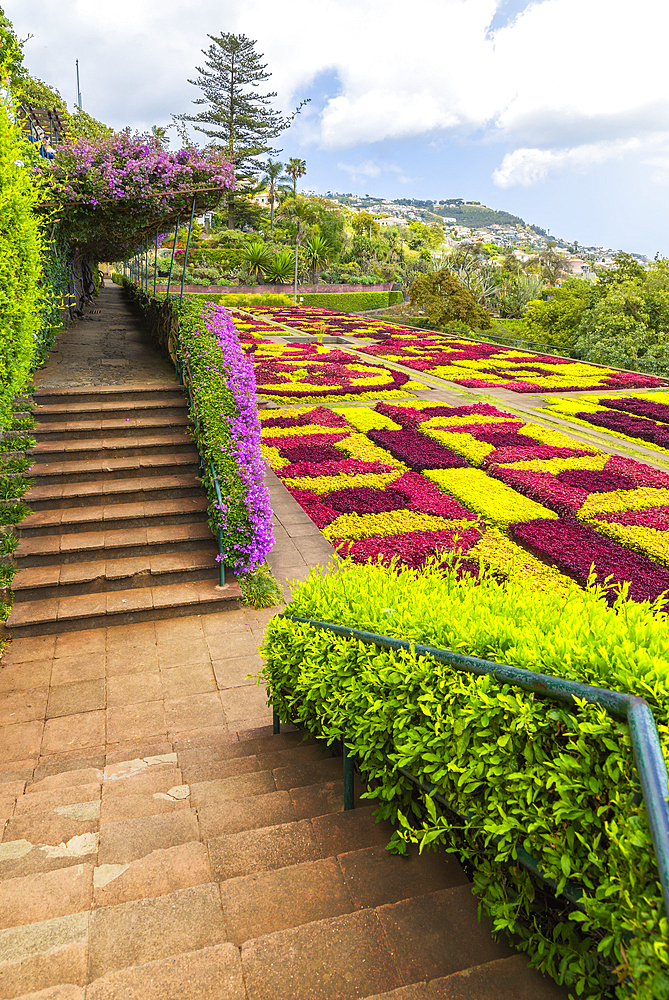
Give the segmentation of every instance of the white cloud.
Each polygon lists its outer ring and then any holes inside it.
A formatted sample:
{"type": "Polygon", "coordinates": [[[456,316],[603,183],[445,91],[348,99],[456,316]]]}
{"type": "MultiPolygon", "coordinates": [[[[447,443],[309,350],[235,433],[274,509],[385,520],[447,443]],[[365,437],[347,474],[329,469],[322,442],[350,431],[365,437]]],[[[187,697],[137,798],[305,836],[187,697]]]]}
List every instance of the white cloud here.
{"type": "Polygon", "coordinates": [[[383,173],[387,173],[394,174],[399,182],[403,184],[410,183],[416,179],[406,175],[403,169],[396,164],[388,163],[378,163],[372,159],[367,159],[357,164],[349,164],[342,162],[337,162],[337,168],[348,174],[352,181],[356,182],[365,179],[374,179],[379,177],[383,173]]]}
{"type": "MultiPolygon", "coordinates": [[[[325,73],[335,82],[319,107],[307,108],[297,128],[300,141],[332,151],[385,141],[454,136],[461,140],[503,144],[509,151],[493,175],[499,186],[536,184],[558,170],[589,171],[609,159],[644,150],[658,132],[669,133],[669,91],[666,78],[666,39],[669,34],[669,3],[660,0],[574,0],[536,0],[496,31],[489,27],[509,7],[505,0],[416,0],[408,9],[404,0],[292,0],[289,16],[272,0],[208,0],[116,0],[113,16],[101,20],[98,7],[85,0],[2,0],[20,35],[35,33],[26,48],[28,68],[59,86],[70,100],[74,97],[74,58],[80,57],[85,108],[116,126],[147,127],[189,107],[197,91],[187,83],[208,42],[207,33],[243,32],[256,39],[273,74],[271,86],[279,92],[278,106],[288,110],[325,73]]],[[[661,153],[652,153],[646,164],[662,174],[666,165],[661,153]]],[[[350,176],[379,176],[367,173],[364,159],[350,176]]]]}
{"type": "Polygon", "coordinates": [[[529,186],[546,179],[549,175],[566,171],[583,173],[612,159],[620,159],[627,153],[639,149],[641,143],[636,139],[604,142],[583,145],[569,149],[554,150],[535,148],[520,148],[505,156],[500,166],[493,173],[492,177],[495,184],[503,189],[516,185],[529,186]]]}

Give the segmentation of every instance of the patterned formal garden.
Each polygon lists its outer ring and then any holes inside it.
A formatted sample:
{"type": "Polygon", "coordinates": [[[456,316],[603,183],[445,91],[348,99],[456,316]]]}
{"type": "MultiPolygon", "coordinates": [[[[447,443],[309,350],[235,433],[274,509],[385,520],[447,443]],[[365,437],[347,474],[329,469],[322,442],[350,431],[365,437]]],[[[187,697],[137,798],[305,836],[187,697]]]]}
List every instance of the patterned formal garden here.
{"type": "Polygon", "coordinates": [[[427,390],[427,386],[411,379],[409,375],[362,359],[338,349],[332,349],[319,344],[282,344],[242,340],[244,350],[253,357],[258,396],[277,402],[324,401],[389,398],[412,398],[416,391],[427,390]]]}
{"type": "Polygon", "coordinates": [[[669,452],[669,392],[653,391],[654,392],[609,398],[602,396],[583,396],[576,399],[554,399],[544,410],[548,413],[598,429],[602,429],[617,436],[663,452],[669,452]]]}
{"type": "Polygon", "coordinates": [[[463,570],[476,574],[482,564],[502,578],[524,576],[540,587],[568,587],[572,579],[584,586],[593,567],[598,584],[629,584],[629,597],[636,600],[657,599],[669,586],[669,475],[626,458],[610,456],[541,425],[526,423],[514,415],[487,404],[454,407],[421,401],[356,407],[285,408],[261,413],[263,454],[297,501],[340,553],[362,562],[371,557],[418,567],[435,551],[460,551],[463,570]]]}

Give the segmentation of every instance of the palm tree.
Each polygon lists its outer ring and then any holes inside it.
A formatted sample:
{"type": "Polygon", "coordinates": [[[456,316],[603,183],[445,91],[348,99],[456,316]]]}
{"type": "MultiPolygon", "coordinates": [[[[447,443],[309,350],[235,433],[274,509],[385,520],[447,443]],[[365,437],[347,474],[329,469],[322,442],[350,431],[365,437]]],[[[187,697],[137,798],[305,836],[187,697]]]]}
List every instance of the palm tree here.
{"type": "Polygon", "coordinates": [[[264,284],[264,273],[266,269],[270,264],[272,259],[271,253],[264,244],[258,241],[250,244],[245,247],[242,252],[242,263],[246,266],[250,273],[257,277],[260,284],[264,284]]]}
{"type": "Polygon", "coordinates": [[[306,161],[298,158],[291,158],[286,165],[286,174],[292,179],[293,189],[293,197],[297,196],[296,188],[297,180],[306,174],[306,161]]]}
{"type": "Polygon", "coordinates": [[[269,159],[264,165],[265,173],[263,180],[268,187],[270,202],[270,234],[273,234],[274,204],[275,195],[277,188],[277,182],[283,169],[283,163],[269,159]]]}
{"type": "Polygon", "coordinates": [[[278,251],[265,270],[265,276],[270,283],[288,283],[293,275],[295,264],[295,254],[293,250],[289,249],[278,251]]]}
{"type": "Polygon", "coordinates": [[[330,243],[320,234],[316,234],[305,245],[305,255],[312,272],[312,280],[315,285],[318,279],[318,272],[333,258],[334,250],[330,243]]]}

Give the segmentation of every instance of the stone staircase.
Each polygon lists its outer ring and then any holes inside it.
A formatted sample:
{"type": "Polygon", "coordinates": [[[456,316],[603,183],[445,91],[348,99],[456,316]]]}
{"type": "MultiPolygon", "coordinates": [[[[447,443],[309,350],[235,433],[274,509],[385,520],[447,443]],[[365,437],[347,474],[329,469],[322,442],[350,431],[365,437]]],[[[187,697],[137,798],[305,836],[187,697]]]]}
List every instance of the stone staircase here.
{"type": "Polygon", "coordinates": [[[488,922],[477,921],[477,903],[457,860],[442,852],[399,858],[383,850],[391,832],[387,823],[376,823],[370,805],[342,813],[342,760],[295,730],[275,735],[268,728],[206,735],[107,753],[105,761],[73,756],[39,765],[30,780],[0,782],[4,828],[0,859],[0,1000],[305,1000],[561,1000],[567,993],[528,968],[525,959],[491,938],[488,922]]]}
{"type": "Polygon", "coordinates": [[[187,406],[181,386],[170,384],[92,386],[43,389],[34,394],[37,445],[32,451],[34,486],[25,496],[33,512],[19,526],[20,543],[16,553],[19,569],[13,584],[15,599],[8,626],[16,637],[216,611],[237,606],[240,595],[238,584],[232,579],[221,589],[216,546],[207,522],[206,497],[198,477],[197,452],[189,432],[187,406]]]}

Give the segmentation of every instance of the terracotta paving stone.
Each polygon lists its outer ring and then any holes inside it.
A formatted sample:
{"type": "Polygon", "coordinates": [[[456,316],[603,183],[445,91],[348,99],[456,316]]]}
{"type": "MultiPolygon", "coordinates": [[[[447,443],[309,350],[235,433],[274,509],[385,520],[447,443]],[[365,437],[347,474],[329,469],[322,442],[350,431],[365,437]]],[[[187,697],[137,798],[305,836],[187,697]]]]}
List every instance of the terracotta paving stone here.
{"type": "Polygon", "coordinates": [[[67,620],[100,615],[105,613],[106,597],[105,593],[92,593],[59,598],[57,616],[58,620],[67,620]]]}
{"type": "Polygon", "coordinates": [[[86,911],[91,907],[93,866],[80,864],[48,872],[0,882],[0,928],[5,928],[40,922],[69,914],[86,911]]]}
{"type": "Polygon", "coordinates": [[[61,751],[92,746],[99,746],[105,743],[105,711],[91,711],[47,720],[44,727],[44,734],[41,746],[41,754],[49,754],[61,751]]]}
{"type": "Polygon", "coordinates": [[[354,907],[335,858],[293,865],[289,868],[228,880],[220,885],[222,905],[227,932],[232,942],[239,946],[253,938],[353,911],[354,907]]]}
{"type": "Polygon", "coordinates": [[[209,840],[208,844],[212,870],[217,881],[284,867],[321,858],[321,851],[308,821],[300,821],[292,823],[246,831],[209,840]]]}
{"type": "Polygon", "coordinates": [[[0,845],[0,879],[4,880],[42,873],[84,863],[95,864],[97,859],[97,834],[93,832],[69,842],[71,846],[60,847],[57,851],[38,846],[34,846],[22,839],[17,842],[9,841],[0,845]]]}
{"type": "Polygon", "coordinates": [[[9,623],[10,628],[56,620],[58,611],[59,601],[55,598],[21,602],[14,602],[10,616],[9,623]]]}
{"type": "Polygon", "coordinates": [[[311,821],[315,836],[321,847],[324,856],[336,855],[373,846],[386,846],[393,834],[393,825],[386,820],[375,823],[374,812],[377,806],[366,806],[349,811],[333,813],[315,818],[311,821]]]}
{"type": "Polygon", "coordinates": [[[39,764],[57,764],[60,766],[49,773],[54,773],[58,770],[65,769],[59,765],[69,765],[69,762],[82,760],[81,756],[82,752],[85,752],[88,756],[86,766],[100,767],[103,761],[96,758],[104,758],[105,748],[105,744],[85,748],[85,751],[76,747],[72,749],[48,754],[41,754],[39,758],[39,764]]]}
{"type": "Polygon", "coordinates": [[[183,784],[182,773],[180,769],[171,766],[167,769],[156,769],[152,767],[138,774],[116,780],[106,780],[102,787],[102,800],[107,802],[130,795],[144,794],[149,795],[159,792],[166,792],[169,788],[183,784]]]}
{"type": "Polygon", "coordinates": [[[17,816],[64,807],[77,803],[87,802],[100,798],[100,782],[53,788],[34,792],[22,796],[18,799],[16,812],[17,816]]]}
{"type": "Polygon", "coordinates": [[[39,721],[0,726],[0,759],[6,762],[26,760],[39,753],[45,723],[39,721]]]}
{"type": "MultiPolygon", "coordinates": [[[[322,816],[328,814],[343,811],[344,782],[341,780],[313,785],[304,786],[289,790],[298,819],[322,816]]],[[[359,796],[362,789],[356,780],[356,791],[355,800],[356,806],[366,804],[365,800],[360,800],[359,796]]]]}
{"type": "Polygon", "coordinates": [[[229,726],[235,725],[250,719],[256,719],[266,717],[271,721],[271,709],[267,705],[267,697],[265,689],[250,685],[220,691],[221,700],[226,717],[229,726]]]}
{"type": "Polygon", "coordinates": [[[31,844],[40,845],[45,844],[55,846],[68,843],[73,837],[79,837],[85,834],[96,833],[99,827],[100,799],[92,799],[88,802],[76,803],[60,807],[62,811],[48,810],[16,814],[10,819],[5,828],[2,842],[9,843],[24,840],[31,844]]]}
{"type": "Polygon", "coordinates": [[[206,884],[176,891],[171,894],[93,910],[90,921],[89,964],[89,981],[94,980],[108,972],[139,965],[155,960],[225,942],[226,936],[221,910],[218,889],[215,885],[206,884]]]}
{"type": "Polygon", "coordinates": [[[204,638],[201,634],[187,635],[182,638],[178,635],[171,641],[167,639],[163,641],[158,637],[157,647],[160,665],[162,669],[181,666],[191,663],[210,663],[209,651],[204,638]]]}
{"type": "MultiPolygon", "coordinates": [[[[247,756],[245,757],[217,761],[205,764],[182,768],[184,780],[189,784],[209,783],[260,770],[256,756],[247,756]]],[[[273,780],[269,774],[273,790],[276,787],[273,780]]]]}
{"type": "Polygon", "coordinates": [[[104,678],[100,678],[59,685],[50,689],[46,715],[48,719],[88,712],[104,709],[106,699],[105,684],[104,678]]]}
{"type": "MultiPolygon", "coordinates": [[[[235,635],[240,633],[247,634],[251,631],[245,615],[245,611],[240,610],[215,614],[210,614],[203,617],[202,622],[202,630],[208,641],[218,636],[227,635],[235,635]]],[[[217,652],[217,658],[224,654],[217,652]]]]}
{"type": "Polygon", "coordinates": [[[288,790],[302,786],[336,780],[342,778],[343,770],[343,758],[328,757],[320,760],[308,760],[274,768],[274,777],[278,789],[284,789],[288,790]]]}
{"type": "Polygon", "coordinates": [[[60,984],[35,993],[23,994],[15,1000],[81,1000],[82,996],[82,987],[71,984],[60,984]]]}
{"type": "Polygon", "coordinates": [[[378,908],[377,912],[385,933],[388,947],[394,956],[404,985],[423,979],[443,977],[455,972],[511,955],[508,945],[493,941],[489,920],[484,916],[480,923],[477,918],[478,903],[468,884],[435,892],[378,908]]]}
{"type": "MultiPolygon", "coordinates": [[[[217,632],[207,635],[206,640],[212,658],[219,661],[249,656],[252,637],[248,630],[237,632],[217,632]]],[[[253,656],[256,650],[252,650],[253,656]]]]}
{"type": "Polygon", "coordinates": [[[15,806],[15,798],[11,797],[0,797],[0,824],[4,824],[10,819],[13,814],[15,806]]]}
{"type": "MultiPolygon", "coordinates": [[[[88,751],[92,756],[83,757],[75,756],[65,760],[60,760],[58,754],[51,757],[43,757],[35,769],[31,780],[38,782],[45,778],[53,776],[65,776],[67,772],[79,773],[90,768],[97,770],[104,767],[104,754],[97,755],[92,747],[88,751]]],[[[77,780],[71,783],[78,783],[77,780]]]]}
{"type": "Polygon", "coordinates": [[[195,663],[177,667],[161,669],[161,679],[164,698],[172,700],[195,694],[216,691],[216,682],[211,665],[207,663],[195,663]]]}
{"type": "Polygon", "coordinates": [[[7,998],[20,996],[28,991],[36,991],[55,985],[64,983],[82,986],[86,983],[88,912],[55,918],[35,924],[0,931],[0,997],[7,998]]]}
{"type": "Polygon", "coordinates": [[[144,898],[153,898],[171,893],[177,890],[212,882],[211,873],[206,845],[196,842],[191,842],[166,849],[156,850],[147,856],[123,865],[104,865],[95,869],[93,879],[94,907],[114,905],[144,898]]]}
{"type": "Polygon", "coordinates": [[[47,688],[50,680],[52,660],[41,660],[11,663],[4,663],[4,657],[0,670],[0,694],[4,695],[10,692],[47,688]]]}
{"type": "Polygon", "coordinates": [[[79,656],[92,653],[104,653],[105,649],[106,629],[96,629],[57,634],[56,641],[55,657],[68,656],[79,656]]]}
{"type": "Polygon", "coordinates": [[[121,751],[121,756],[115,761],[110,760],[105,767],[103,778],[104,782],[119,781],[156,771],[175,770],[177,762],[177,755],[169,750],[156,754],[152,753],[150,745],[142,742],[132,745],[135,752],[133,757],[127,750],[121,751]]]}
{"type": "Polygon", "coordinates": [[[116,744],[113,750],[108,752],[106,756],[106,764],[111,765],[126,761],[132,756],[143,755],[152,757],[172,753],[172,743],[164,741],[160,742],[145,742],[142,740],[134,740],[125,744],[116,744]]]}
{"type": "Polygon", "coordinates": [[[103,653],[89,654],[74,656],[64,656],[53,660],[53,668],[51,676],[51,686],[57,686],[72,683],[103,679],[105,675],[105,657],[103,653]]]}
{"type": "Polygon", "coordinates": [[[106,635],[107,649],[121,649],[127,647],[145,646],[155,644],[156,638],[155,624],[152,620],[148,622],[140,622],[122,625],[116,625],[108,627],[106,635]]]}
{"type": "Polygon", "coordinates": [[[453,974],[445,978],[432,980],[429,985],[429,998],[436,1000],[470,1000],[474,996],[479,1000],[567,1000],[569,991],[543,976],[537,970],[528,968],[527,957],[522,955],[516,955],[495,961],[453,974]]]}
{"type": "Polygon", "coordinates": [[[190,605],[197,605],[199,602],[199,595],[194,585],[190,583],[177,583],[161,586],[153,587],[151,591],[152,595],[153,606],[157,608],[176,607],[190,605]]]}
{"type": "Polygon", "coordinates": [[[218,693],[214,692],[205,692],[171,700],[165,700],[164,705],[167,727],[169,732],[179,732],[209,727],[225,725],[226,720],[218,693]]]}
{"type": "Polygon", "coordinates": [[[76,551],[101,548],[104,544],[104,533],[100,531],[93,531],[91,532],[79,532],[60,536],[60,551],[63,553],[71,551],[76,551]]]}
{"type": "Polygon", "coordinates": [[[176,752],[213,746],[234,745],[238,743],[237,733],[229,731],[227,726],[220,726],[198,731],[181,736],[175,735],[172,740],[176,752]]]}
{"type": "Polygon", "coordinates": [[[99,561],[88,561],[80,563],[68,563],[58,567],[53,567],[59,570],[59,581],[61,585],[65,585],[73,583],[88,583],[99,578],[104,578],[106,565],[104,560],[99,561]]]}
{"type": "Polygon", "coordinates": [[[247,796],[197,808],[198,821],[203,841],[217,837],[265,827],[287,824],[294,821],[296,817],[287,793],[268,791],[264,793],[258,792],[247,796]]]}
{"type": "Polygon", "coordinates": [[[107,592],[104,596],[106,601],[105,605],[107,614],[149,609],[153,607],[153,603],[150,588],[137,588],[128,590],[107,592]]]}
{"type": "Polygon", "coordinates": [[[415,983],[408,986],[402,987],[392,991],[366,998],[366,1000],[434,1000],[434,995],[430,990],[426,983],[415,983]]]}
{"type": "Polygon", "coordinates": [[[218,688],[222,689],[247,685],[255,686],[256,682],[255,678],[261,669],[264,661],[257,655],[251,655],[212,660],[212,664],[218,688]]]}
{"type": "Polygon", "coordinates": [[[234,740],[194,747],[189,749],[178,750],[177,755],[180,766],[186,767],[204,765],[250,756],[255,756],[257,745],[251,741],[246,744],[241,744],[234,735],[234,740]]]}
{"type": "Polygon", "coordinates": [[[44,719],[46,710],[46,700],[49,688],[34,689],[9,693],[0,696],[0,726],[4,726],[44,719]]]}
{"type": "Polygon", "coordinates": [[[212,805],[246,797],[276,791],[271,772],[254,770],[244,774],[235,775],[224,778],[208,780],[201,782],[189,782],[191,794],[191,805],[195,808],[212,805]]]}
{"type": "Polygon", "coordinates": [[[296,746],[273,750],[269,747],[263,751],[256,753],[261,769],[279,770],[296,764],[307,763],[314,761],[337,761],[340,766],[340,774],[343,770],[342,757],[332,758],[332,749],[322,743],[312,743],[302,746],[296,746]]]}
{"type": "Polygon", "coordinates": [[[401,984],[396,966],[385,945],[383,934],[374,912],[362,911],[307,924],[248,942],[242,949],[242,966],[249,1000],[272,1000],[279,996],[284,1000],[352,1000],[393,989],[401,984]]]}
{"type": "Polygon", "coordinates": [[[108,974],[90,984],[86,990],[87,1000],[169,1000],[246,1000],[246,993],[243,982],[239,951],[232,944],[221,944],[215,946],[149,963],[141,967],[108,974]]]}
{"type": "Polygon", "coordinates": [[[98,858],[98,864],[122,864],[137,860],[156,850],[168,848],[200,839],[197,822],[191,810],[180,810],[176,812],[105,824],[100,831],[100,842],[98,858]]]}
{"type": "Polygon", "coordinates": [[[411,846],[407,856],[392,855],[382,847],[373,847],[340,855],[338,859],[346,883],[356,908],[370,908],[460,885],[468,885],[468,881],[456,859],[444,852],[418,854],[418,848],[411,846]]]}
{"type": "Polygon", "coordinates": [[[170,786],[175,789],[175,796],[185,795],[185,798],[171,797],[167,793],[145,794],[131,794],[123,796],[119,796],[103,801],[100,814],[100,820],[101,826],[107,823],[173,812],[189,808],[190,804],[187,794],[187,786],[176,786],[170,786]]]}
{"type": "Polygon", "coordinates": [[[108,648],[106,668],[108,678],[134,673],[158,673],[159,667],[157,654],[154,647],[138,646],[140,647],[125,647],[118,649],[108,648]]]}
{"type": "Polygon", "coordinates": [[[86,785],[102,781],[102,770],[96,767],[86,767],[67,770],[37,779],[28,785],[25,793],[29,795],[40,792],[73,786],[86,785]]]}
{"type": "Polygon", "coordinates": [[[141,672],[139,673],[128,673],[110,677],[107,682],[107,704],[109,708],[145,702],[156,702],[162,700],[162,687],[159,673],[141,672]]]}
{"type": "Polygon", "coordinates": [[[15,798],[18,796],[23,794],[25,790],[25,781],[17,780],[10,780],[8,781],[0,781],[0,797],[5,798],[11,797],[15,798]]]}
{"type": "Polygon", "coordinates": [[[111,744],[137,736],[144,737],[166,736],[166,726],[162,700],[131,705],[118,706],[107,710],[107,741],[111,744]]]}

